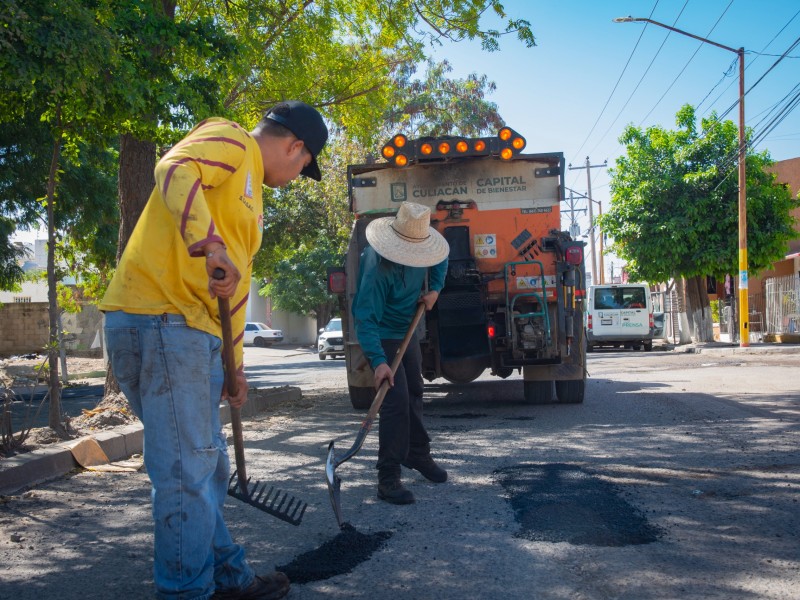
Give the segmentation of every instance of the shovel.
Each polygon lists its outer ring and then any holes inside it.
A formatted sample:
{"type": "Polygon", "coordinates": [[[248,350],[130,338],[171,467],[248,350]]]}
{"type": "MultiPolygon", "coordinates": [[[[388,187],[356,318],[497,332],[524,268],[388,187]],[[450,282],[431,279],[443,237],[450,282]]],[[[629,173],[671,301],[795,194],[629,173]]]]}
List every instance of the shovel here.
{"type": "MultiPolygon", "coordinates": [[[[384,380],[380,387],[360,428],[353,446],[344,454],[340,457],[336,457],[334,445],[334,440],[329,443],[325,469],[327,483],[332,506],[340,529],[344,527],[342,516],[340,498],[341,478],[337,476],[335,472],[336,468],[351,458],[360,450],[371,427],[381,407],[389,386],[388,380],[384,380]]],[[[412,336],[425,310],[425,303],[420,303],[402,342],[391,364],[392,375],[396,374],[398,368],[412,336]]]]}
{"type": "MultiPolygon", "coordinates": [[[[279,519],[294,525],[299,526],[308,504],[275,489],[272,485],[267,492],[267,484],[256,481],[251,485],[251,481],[247,476],[244,453],[241,414],[240,408],[231,406],[230,415],[233,437],[236,469],[229,481],[228,495],[251,505],[279,519]]],[[[237,372],[233,349],[231,318],[229,299],[218,297],[219,310],[223,336],[223,359],[225,367],[225,385],[230,396],[235,396],[238,392],[237,372]]],[[[216,279],[224,278],[224,270],[217,268],[213,274],[216,279]]]]}

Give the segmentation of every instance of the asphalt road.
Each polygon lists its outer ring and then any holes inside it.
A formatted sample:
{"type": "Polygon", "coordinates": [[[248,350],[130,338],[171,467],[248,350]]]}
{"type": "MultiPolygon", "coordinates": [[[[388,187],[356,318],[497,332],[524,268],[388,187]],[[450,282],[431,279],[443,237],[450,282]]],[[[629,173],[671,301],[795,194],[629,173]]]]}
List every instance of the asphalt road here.
{"type": "MultiPolygon", "coordinates": [[[[375,498],[377,435],[371,433],[359,454],[336,471],[342,478],[342,510],[350,528],[340,532],[330,505],[323,465],[330,440],[340,452],[352,445],[363,414],[349,408],[343,361],[322,361],[306,349],[247,348],[249,382],[302,386],[304,399],[244,424],[249,476],[272,483],[309,504],[301,526],[293,527],[232,499],[226,506],[228,523],[259,571],[284,567],[295,579],[289,598],[440,599],[485,598],[600,599],[796,599],[800,588],[800,379],[800,353],[736,353],[731,349],[694,354],[597,351],[590,355],[586,401],[581,405],[525,405],[518,375],[503,381],[486,378],[462,387],[438,381],[426,387],[426,416],[436,457],[451,475],[448,483],[436,485],[405,469],[403,478],[418,500],[411,506],[390,506],[375,498]]],[[[152,598],[149,486],[145,474],[103,474],[83,472],[38,487],[0,505],[0,596],[19,599],[152,598]]]]}

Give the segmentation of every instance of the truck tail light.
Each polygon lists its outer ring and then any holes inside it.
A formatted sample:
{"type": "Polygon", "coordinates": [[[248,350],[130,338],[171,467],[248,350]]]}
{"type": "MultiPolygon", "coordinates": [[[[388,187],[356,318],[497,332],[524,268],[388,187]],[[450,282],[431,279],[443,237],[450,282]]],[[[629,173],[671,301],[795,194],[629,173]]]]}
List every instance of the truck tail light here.
{"type": "Polygon", "coordinates": [[[346,276],[343,267],[329,267],[327,270],[327,285],[329,293],[337,294],[341,294],[345,293],[346,287],[346,276]]]}
{"type": "Polygon", "coordinates": [[[487,325],[487,334],[490,339],[494,339],[496,335],[496,327],[494,323],[490,322],[487,325]]]}
{"type": "Polygon", "coordinates": [[[583,261],[583,245],[571,245],[566,248],[565,253],[565,259],[567,263],[572,265],[577,266],[581,265],[583,261]]]}
{"type": "Polygon", "coordinates": [[[574,292],[575,299],[578,300],[584,300],[586,295],[586,291],[583,289],[576,289],[574,292]]]}
{"type": "Polygon", "coordinates": [[[592,330],[593,328],[592,319],[592,315],[590,314],[591,315],[587,315],[587,330],[592,330]]]}
{"type": "Polygon", "coordinates": [[[649,327],[650,329],[654,329],[655,325],[654,324],[654,317],[652,312],[650,313],[649,314],[649,327]]]}

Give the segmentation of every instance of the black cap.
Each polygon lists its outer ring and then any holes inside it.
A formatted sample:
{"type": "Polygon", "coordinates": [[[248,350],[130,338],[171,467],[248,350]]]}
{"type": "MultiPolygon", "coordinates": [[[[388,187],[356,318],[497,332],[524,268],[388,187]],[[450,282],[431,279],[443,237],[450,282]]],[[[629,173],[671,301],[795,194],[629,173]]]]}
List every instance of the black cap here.
{"type": "Polygon", "coordinates": [[[312,162],[300,172],[301,174],[317,181],[321,181],[321,174],[317,161],[317,157],[324,147],[328,137],[328,130],[319,112],[311,106],[301,101],[286,101],[275,105],[268,110],[264,118],[272,120],[282,125],[288,129],[299,139],[303,142],[312,155],[312,162]]]}

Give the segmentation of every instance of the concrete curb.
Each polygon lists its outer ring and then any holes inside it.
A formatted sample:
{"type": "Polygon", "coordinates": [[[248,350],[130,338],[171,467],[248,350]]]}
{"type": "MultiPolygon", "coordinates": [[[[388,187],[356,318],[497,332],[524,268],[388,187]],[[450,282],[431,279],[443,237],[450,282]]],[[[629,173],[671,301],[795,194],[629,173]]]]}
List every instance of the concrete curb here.
{"type": "Polygon", "coordinates": [[[719,342],[708,342],[706,343],[695,343],[673,347],[672,352],[677,353],[715,354],[719,355],[726,354],[756,355],[761,354],[800,354],[800,344],[753,343],[746,347],[740,347],[737,343],[719,342]]]}
{"type": "MultiPolygon", "coordinates": [[[[25,488],[56,478],[80,467],[73,457],[70,449],[83,439],[93,437],[99,444],[111,462],[127,459],[131,456],[143,452],[143,428],[140,422],[98,432],[88,436],[42,447],[30,452],[0,460],[0,495],[12,495],[25,488]]],[[[286,402],[299,400],[302,396],[300,388],[288,386],[278,388],[250,389],[247,401],[242,410],[242,419],[252,418],[267,409],[286,402]]],[[[220,409],[220,419],[223,424],[230,423],[230,407],[225,403],[220,409]]]]}

